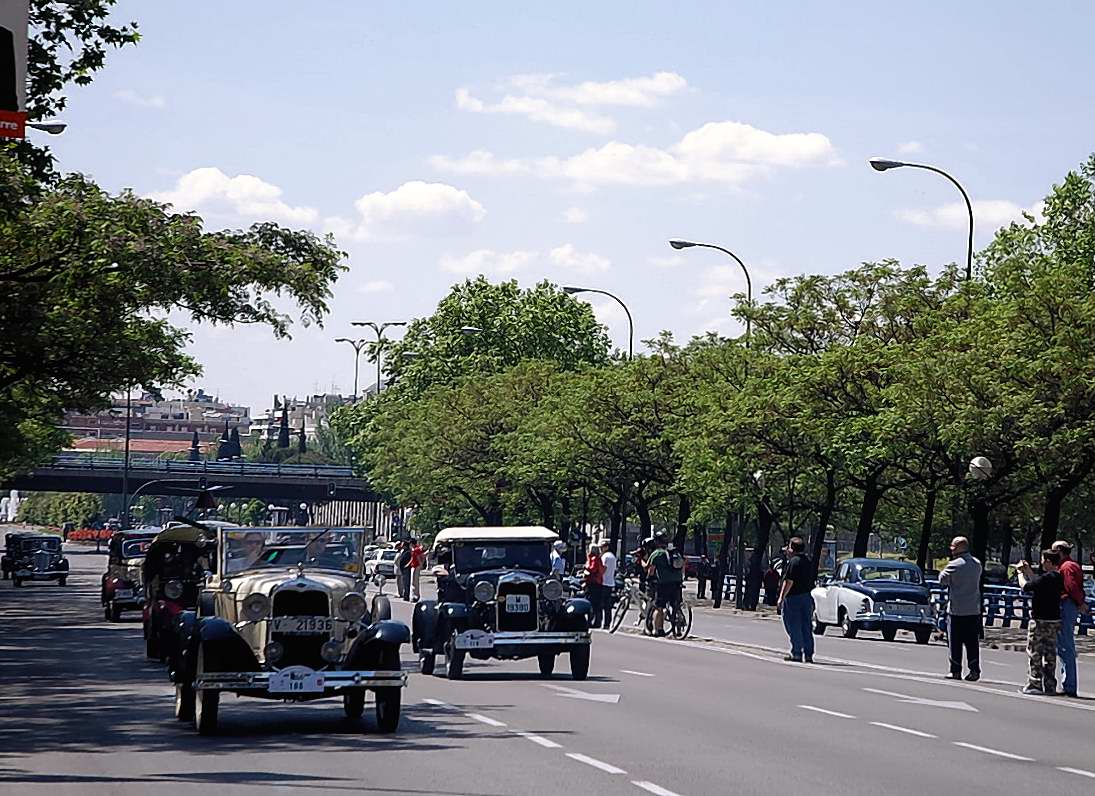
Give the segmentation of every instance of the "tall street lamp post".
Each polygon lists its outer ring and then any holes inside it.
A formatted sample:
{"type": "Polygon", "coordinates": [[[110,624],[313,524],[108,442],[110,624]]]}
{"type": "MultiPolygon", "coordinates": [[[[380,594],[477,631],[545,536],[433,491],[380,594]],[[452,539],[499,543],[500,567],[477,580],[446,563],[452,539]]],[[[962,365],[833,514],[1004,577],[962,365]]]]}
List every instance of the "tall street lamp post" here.
{"type": "Polygon", "coordinates": [[[567,286],[562,288],[565,293],[572,295],[583,293],[594,293],[606,296],[616,301],[623,309],[628,320],[629,330],[629,336],[628,359],[633,359],[634,324],[632,316],[626,304],[617,296],[607,291],[598,289],[572,286],[567,286]]]}
{"type": "Polygon", "coordinates": [[[971,201],[965,189],[954,177],[945,171],[932,165],[915,163],[878,158],[873,158],[868,161],[871,167],[877,171],[882,172],[897,168],[906,167],[922,169],[941,175],[951,182],[959,191],[966,205],[968,216],[968,227],[966,277],[966,281],[970,281],[972,277],[972,267],[974,236],[974,215],[971,201]]]}
{"type": "Polygon", "coordinates": [[[354,372],[353,401],[356,401],[358,396],[359,370],[359,360],[361,352],[367,344],[368,341],[364,339],[355,340],[348,338],[340,338],[335,339],[335,343],[350,343],[354,350],[354,372]]]}
{"type": "Polygon", "coordinates": [[[127,388],[126,397],[126,408],[125,435],[122,478],[122,503],[123,515],[121,519],[121,526],[123,530],[129,529],[129,507],[130,503],[129,488],[130,445],[131,439],[131,388],[127,388]]]}
{"type": "MultiPolygon", "coordinates": [[[[747,300],[751,306],[753,299],[752,283],[749,272],[741,258],[729,250],[718,245],[674,239],[669,241],[671,247],[677,250],[696,247],[713,249],[722,252],[734,260],[740,267],[745,277],[747,290],[747,300]]],[[[749,349],[751,336],[751,321],[747,316],[746,323],[745,346],[749,349]]]]}
{"type": "Polygon", "coordinates": [[[373,330],[377,337],[376,363],[377,373],[377,378],[376,389],[378,396],[382,388],[382,376],[381,353],[382,343],[384,339],[383,333],[387,328],[399,326],[406,326],[408,322],[386,322],[378,324],[371,321],[363,322],[352,322],[352,325],[357,326],[367,327],[373,330]]]}

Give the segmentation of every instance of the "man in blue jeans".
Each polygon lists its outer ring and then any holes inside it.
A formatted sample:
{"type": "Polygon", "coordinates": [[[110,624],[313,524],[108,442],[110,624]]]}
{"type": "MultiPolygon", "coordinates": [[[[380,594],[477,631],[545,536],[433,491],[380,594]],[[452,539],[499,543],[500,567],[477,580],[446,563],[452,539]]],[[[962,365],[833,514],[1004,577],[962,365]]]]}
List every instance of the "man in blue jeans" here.
{"type": "Polygon", "coordinates": [[[800,536],[791,537],[788,547],[790,557],[785,568],[776,609],[781,611],[785,628],[791,643],[791,652],[783,659],[788,661],[813,663],[814,641],[812,630],[813,602],[811,592],[816,582],[816,572],[813,562],[805,553],[805,544],[800,536]]]}
{"type": "Polygon", "coordinates": [[[1078,694],[1075,635],[1078,616],[1087,614],[1089,610],[1083,588],[1083,574],[1080,565],[1071,558],[1072,546],[1066,541],[1060,540],[1053,543],[1051,549],[1061,557],[1060,571],[1064,586],[1061,598],[1061,618],[1062,622],[1057,641],[1057,656],[1064,670],[1061,694],[1076,698],[1078,694]]]}

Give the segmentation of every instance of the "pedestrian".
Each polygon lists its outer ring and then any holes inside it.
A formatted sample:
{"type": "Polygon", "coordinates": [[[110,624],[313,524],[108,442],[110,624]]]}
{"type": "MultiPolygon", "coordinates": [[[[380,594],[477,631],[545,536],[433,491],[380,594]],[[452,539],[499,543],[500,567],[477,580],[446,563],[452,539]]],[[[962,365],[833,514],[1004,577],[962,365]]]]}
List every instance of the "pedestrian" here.
{"type": "Polygon", "coordinates": [[[791,644],[790,652],[783,660],[812,663],[815,649],[812,630],[813,602],[812,591],[816,582],[815,566],[805,552],[805,543],[801,537],[795,536],[788,543],[790,558],[786,563],[777,601],[777,610],[781,610],[784,625],[791,644]]]}
{"type": "Polygon", "coordinates": [[[1072,546],[1066,541],[1058,540],[1050,548],[1060,556],[1059,570],[1063,583],[1063,592],[1061,600],[1061,626],[1057,641],[1057,655],[1063,668],[1062,694],[1066,696],[1078,697],[1077,662],[1075,636],[1078,616],[1087,615],[1089,611],[1083,587],[1083,573],[1081,567],[1072,557],[1072,546]]]}
{"type": "Polygon", "coordinates": [[[701,555],[700,560],[697,565],[697,599],[706,599],[706,590],[707,584],[711,577],[711,563],[706,553],[701,555]]]}
{"type": "Polygon", "coordinates": [[[940,574],[940,585],[948,588],[948,631],[950,668],[948,679],[962,679],[962,654],[964,649],[968,668],[967,681],[974,682],[980,679],[979,645],[981,634],[981,621],[982,602],[980,584],[983,568],[981,562],[970,554],[968,538],[959,535],[953,539],[950,545],[951,560],[940,574]]]}
{"type": "Polygon", "coordinates": [[[675,610],[681,600],[685,570],[684,558],[678,551],[670,546],[667,534],[660,531],[653,535],[654,548],[648,557],[646,566],[648,578],[655,581],[655,587],[653,621],[654,635],[658,637],[665,637],[664,621],[666,609],[675,610]]]}
{"type": "Polygon", "coordinates": [[[776,567],[775,562],[771,562],[766,570],[762,580],[764,588],[764,604],[770,606],[778,604],[778,596],[781,585],[781,578],[779,570],[776,567]]]}
{"type": "Polygon", "coordinates": [[[412,602],[417,602],[420,598],[420,588],[421,572],[426,563],[426,551],[416,538],[411,538],[409,541],[411,546],[410,553],[410,598],[412,602]]]}
{"type": "Polygon", "coordinates": [[[609,540],[603,538],[600,542],[600,549],[602,550],[601,559],[603,567],[602,578],[601,604],[603,616],[602,627],[610,629],[613,612],[616,582],[616,573],[618,565],[617,557],[613,551],[609,540]]]}
{"type": "Polygon", "coordinates": [[[604,567],[600,553],[600,548],[596,543],[590,546],[585,564],[585,581],[586,593],[592,607],[592,617],[590,625],[593,628],[599,628],[603,617],[602,602],[602,591],[604,567]]]}
{"type": "Polygon", "coordinates": [[[550,568],[551,574],[560,577],[564,576],[566,569],[566,562],[565,558],[562,554],[565,549],[565,543],[560,540],[556,540],[553,544],[550,556],[550,568]]]}
{"type": "Polygon", "coordinates": [[[409,600],[411,551],[410,544],[406,541],[401,541],[398,546],[398,552],[396,558],[396,572],[398,580],[398,587],[399,597],[404,600],[409,600]]]}
{"type": "Polygon", "coordinates": [[[1028,683],[1019,693],[1056,695],[1056,655],[1058,636],[1061,626],[1061,595],[1064,589],[1063,579],[1058,569],[1061,557],[1051,549],[1041,552],[1042,575],[1035,575],[1029,562],[1021,561],[1018,566],[1019,583],[1024,592],[1032,595],[1031,618],[1028,628],[1027,650],[1029,658],[1029,670],[1028,683]]]}

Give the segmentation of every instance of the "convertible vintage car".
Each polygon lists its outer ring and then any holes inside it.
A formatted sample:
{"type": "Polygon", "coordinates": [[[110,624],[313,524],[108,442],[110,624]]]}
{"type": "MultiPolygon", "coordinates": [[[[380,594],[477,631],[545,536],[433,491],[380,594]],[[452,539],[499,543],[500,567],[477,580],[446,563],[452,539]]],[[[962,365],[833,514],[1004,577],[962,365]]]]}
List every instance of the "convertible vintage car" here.
{"type": "Polygon", "coordinates": [[[143,566],[144,602],[143,623],[147,657],[156,660],[167,660],[174,667],[177,662],[177,621],[183,611],[196,609],[198,602],[198,596],[208,576],[216,566],[216,532],[213,528],[174,524],[156,536],[148,546],[143,566]]]}
{"type": "Polygon", "coordinates": [[[307,701],[328,697],[341,697],[346,715],[356,720],[363,715],[367,691],[375,693],[375,716],[380,732],[394,732],[398,726],[405,675],[400,666],[400,646],[410,638],[406,624],[392,621],[389,600],[379,594],[368,600],[362,564],[363,528],[219,528],[217,534],[217,563],[199,595],[197,610],[184,612],[177,621],[179,658],[171,673],[176,686],[176,717],[192,721],[201,735],[216,732],[221,693],[284,701],[307,701]]]}
{"type": "Polygon", "coordinates": [[[885,640],[894,641],[898,630],[912,631],[918,644],[928,644],[935,625],[935,613],[930,594],[917,564],[884,559],[854,558],[840,562],[835,577],[812,590],[814,602],[814,633],[821,636],[829,625],[838,625],[844,637],[853,638],[862,630],[880,631],[885,640]]]}
{"type": "Polygon", "coordinates": [[[47,534],[14,532],[5,535],[5,551],[0,561],[0,568],[5,579],[10,577],[15,587],[21,587],[27,581],[55,581],[61,586],[65,586],[69,572],[69,563],[62,550],[62,542],[61,537],[47,534]]]}
{"type": "Polygon", "coordinates": [[[552,675],[557,654],[568,653],[573,679],[584,680],[588,675],[591,647],[589,624],[592,609],[588,599],[564,596],[563,582],[551,575],[550,558],[551,545],[559,536],[543,527],[485,527],[477,528],[449,528],[436,535],[431,558],[438,562],[438,599],[417,602],[412,620],[412,648],[418,653],[421,673],[432,674],[437,654],[444,654],[448,679],[462,678],[464,661],[468,655],[477,660],[537,658],[541,675],[552,675]]]}
{"type": "Polygon", "coordinates": [[[126,610],[142,610],[144,606],[143,567],[146,551],[159,530],[138,529],[131,531],[121,531],[113,534],[109,540],[107,570],[102,577],[100,597],[105,620],[115,622],[119,621],[126,610]]]}

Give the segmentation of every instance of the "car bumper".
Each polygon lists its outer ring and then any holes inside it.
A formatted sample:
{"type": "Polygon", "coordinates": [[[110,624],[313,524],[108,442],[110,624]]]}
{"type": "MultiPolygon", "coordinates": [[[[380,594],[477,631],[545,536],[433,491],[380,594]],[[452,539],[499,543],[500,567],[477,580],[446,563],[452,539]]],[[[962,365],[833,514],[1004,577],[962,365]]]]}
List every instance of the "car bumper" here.
{"type": "Polygon", "coordinates": [[[24,569],[14,570],[14,576],[26,580],[51,580],[69,576],[68,570],[61,570],[35,571],[24,569]]]}
{"type": "MultiPolygon", "coordinates": [[[[401,688],[407,685],[407,673],[400,671],[324,671],[324,688],[322,692],[309,692],[306,696],[333,695],[348,689],[366,688],[370,689],[385,688],[401,688]]],[[[205,673],[193,683],[196,690],[221,690],[245,693],[250,692],[270,694],[279,698],[292,698],[295,694],[269,691],[272,672],[261,671],[259,672],[227,672],[205,673]]]]}
{"type": "Polygon", "coordinates": [[[464,646],[460,644],[462,634],[457,637],[457,648],[473,654],[483,654],[488,657],[524,657],[591,644],[591,635],[589,631],[574,631],[552,632],[531,631],[525,632],[505,631],[485,634],[490,640],[490,646],[482,646],[482,642],[475,646],[464,646]]]}
{"type": "Polygon", "coordinates": [[[858,614],[855,621],[862,628],[866,630],[879,630],[884,627],[902,630],[915,630],[925,628],[935,628],[936,618],[933,612],[927,612],[913,616],[905,614],[894,614],[886,612],[875,612],[858,614]]]}

